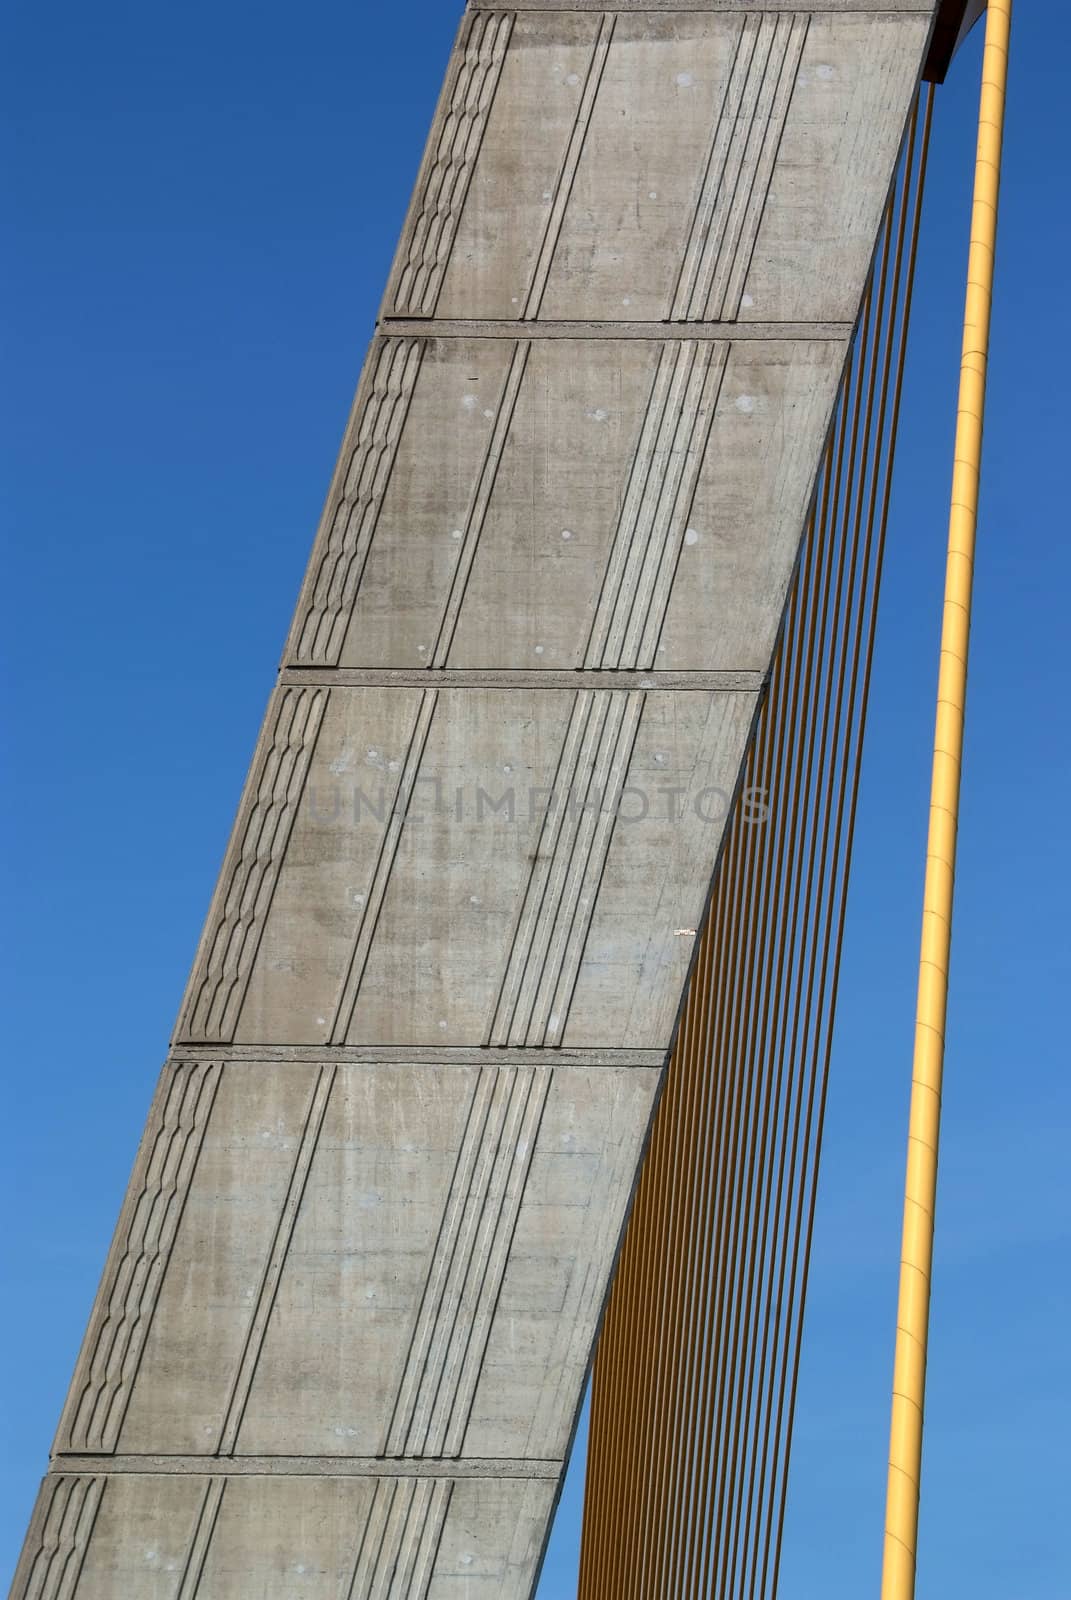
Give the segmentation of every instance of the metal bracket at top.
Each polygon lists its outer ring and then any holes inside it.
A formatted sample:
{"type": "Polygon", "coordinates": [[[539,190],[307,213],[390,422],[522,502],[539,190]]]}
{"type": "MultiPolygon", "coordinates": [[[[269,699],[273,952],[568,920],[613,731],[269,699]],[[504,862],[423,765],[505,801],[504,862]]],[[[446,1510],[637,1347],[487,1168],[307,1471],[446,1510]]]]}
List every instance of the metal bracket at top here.
{"type": "Polygon", "coordinates": [[[937,17],[923,74],[924,81],[940,84],[944,81],[954,55],[986,8],[986,0],[943,0],[937,17]]]}

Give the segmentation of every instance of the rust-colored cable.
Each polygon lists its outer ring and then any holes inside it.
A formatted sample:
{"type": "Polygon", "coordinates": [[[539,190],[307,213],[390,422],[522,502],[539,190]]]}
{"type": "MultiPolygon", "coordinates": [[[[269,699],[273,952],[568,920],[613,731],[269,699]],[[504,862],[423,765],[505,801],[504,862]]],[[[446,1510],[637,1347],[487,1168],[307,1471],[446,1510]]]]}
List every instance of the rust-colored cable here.
{"type": "Polygon", "coordinates": [[[653,1126],[594,1363],[579,1600],[707,1600],[711,1595],[767,1600],[776,1590],[818,1168],[871,663],[931,106],[928,99],[921,135],[915,106],[816,490],[766,689],[723,845],[663,1092],[653,1126]],[[766,810],[761,828],[752,815],[757,792],[766,810]]]}
{"type": "MultiPolygon", "coordinates": [[[[877,550],[874,581],[874,599],[870,609],[858,722],[858,751],[854,764],[848,809],[845,861],[834,941],[828,1006],[831,1017],[836,1004],[842,954],[847,890],[847,866],[850,861],[854,837],[861,769],[861,740],[869,699],[876,629],[876,601],[881,579],[891,494],[894,447],[899,419],[907,341],[933,108],[933,88],[928,86],[912,212],[908,263],[903,276],[904,302],[899,328],[888,440],[884,456],[880,509],[877,518],[877,550]]],[[[817,1176],[823,1136],[832,1045],[832,1026],[826,1032],[820,1076],[818,1109],[804,1239],[801,1251],[801,1282],[787,1410],[781,1490],[782,1504],[786,1493],[791,1440],[802,1347],[802,1327],[817,1199],[817,1176]]],[[[776,1594],[782,1545],[783,1521],[778,1519],[771,1589],[776,1594]]],[[[872,500],[869,515],[873,523],[876,503],[872,500]]],[[[886,370],[883,392],[887,395],[889,376],[886,370]]],[[[903,254],[903,229],[897,252],[903,254]]],[[[905,217],[907,179],[905,175],[905,217]]]]}

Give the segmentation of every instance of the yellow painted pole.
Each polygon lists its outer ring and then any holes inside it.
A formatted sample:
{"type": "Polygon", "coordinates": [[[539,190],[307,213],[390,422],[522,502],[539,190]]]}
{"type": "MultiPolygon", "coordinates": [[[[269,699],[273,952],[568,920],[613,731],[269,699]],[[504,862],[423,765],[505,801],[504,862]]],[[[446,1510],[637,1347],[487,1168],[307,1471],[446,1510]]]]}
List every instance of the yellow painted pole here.
{"type": "Polygon", "coordinates": [[[988,0],[951,506],[931,791],[905,1193],[883,1563],[882,1600],[914,1600],[928,1323],[946,1010],[974,553],[1012,0],[988,0]]]}

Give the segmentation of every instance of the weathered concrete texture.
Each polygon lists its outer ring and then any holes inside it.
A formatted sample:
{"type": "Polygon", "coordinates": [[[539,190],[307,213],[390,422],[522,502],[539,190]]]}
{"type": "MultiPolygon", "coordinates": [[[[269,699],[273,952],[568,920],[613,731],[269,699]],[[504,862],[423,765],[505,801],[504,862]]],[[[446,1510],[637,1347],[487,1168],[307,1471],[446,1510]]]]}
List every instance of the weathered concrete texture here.
{"type": "Polygon", "coordinates": [[[314,556],[287,657],[293,665],[559,669],[599,668],[766,669],[847,344],[847,327],[840,340],[690,340],[434,338],[376,340],[366,369],[327,515],[329,531],[314,556]]]}
{"type": "Polygon", "coordinates": [[[662,320],[853,320],[891,172],[890,149],[897,145],[930,25],[929,15],[766,13],[526,13],[488,12],[474,20],[447,87],[439,140],[433,139],[383,306],[393,315],[662,320]]]}
{"type": "Polygon", "coordinates": [[[559,1066],[550,1052],[530,1052],[531,1065],[502,1065],[490,1051],[465,1065],[176,1060],[165,1074],[56,1441],[61,1452],[158,1455],[449,1457],[562,1460],[601,1302],[605,1258],[614,1248],[633,1180],[657,1069],[559,1066]]]}
{"type": "Polygon", "coordinates": [[[79,1600],[234,1600],[239,1595],[264,1600],[372,1600],[382,1595],[421,1595],[430,1600],[490,1600],[531,1589],[555,1485],[526,1480],[368,1477],[56,1474],[45,1482],[16,1580],[15,1593],[44,1597],[77,1596],[79,1600]]]}
{"type": "Polygon", "coordinates": [[[461,31],[247,786],[15,1583],[18,1600],[522,1600],[530,1594],[692,950],[769,661],[930,22],[930,8],[901,0],[886,7],[638,9],[472,9],[461,31]]]}
{"type": "Polygon", "coordinates": [[[746,741],[756,696],[705,691],[525,690],[522,715],[516,689],[290,688],[278,690],[262,761],[252,776],[180,1032],[189,1041],[460,1045],[541,1044],[664,1047],[678,1006],[692,944],[678,930],[697,926],[707,886],[694,872],[695,857],[712,858],[746,741]],[[628,910],[638,873],[645,879],[649,917],[637,923],[628,910]],[[277,766],[287,786],[276,802],[265,798],[277,766]],[[403,825],[398,796],[412,796],[403,825]]]}

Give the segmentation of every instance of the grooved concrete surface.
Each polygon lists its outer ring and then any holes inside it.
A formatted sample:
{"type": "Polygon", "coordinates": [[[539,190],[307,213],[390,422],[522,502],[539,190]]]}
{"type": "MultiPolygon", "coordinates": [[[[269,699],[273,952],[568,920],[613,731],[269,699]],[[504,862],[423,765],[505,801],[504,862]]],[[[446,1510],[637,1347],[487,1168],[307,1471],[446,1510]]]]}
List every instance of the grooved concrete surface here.
{"type": "Polygon", "coordinates": [[[17,1600],[521,1600],[532,1592],[614,1258],[730,803],[775,637],[875,238],[933,16],[928,4],[816,8],[502,9],[482,2],[464,18],[243,800],[15,1581],[17,1600]]]}

